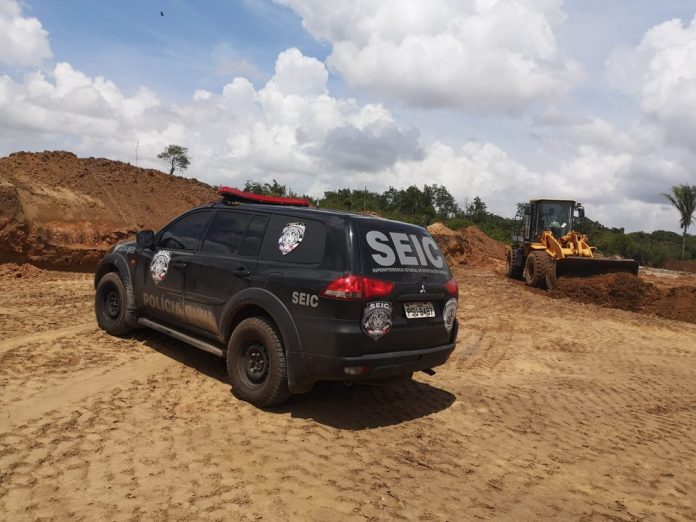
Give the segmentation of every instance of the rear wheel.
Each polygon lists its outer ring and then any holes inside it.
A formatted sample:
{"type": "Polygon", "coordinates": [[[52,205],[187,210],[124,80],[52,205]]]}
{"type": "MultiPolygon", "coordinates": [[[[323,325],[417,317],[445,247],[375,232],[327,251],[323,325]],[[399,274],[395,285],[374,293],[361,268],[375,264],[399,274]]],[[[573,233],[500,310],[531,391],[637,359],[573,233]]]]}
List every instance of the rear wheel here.
{"type": "Polygon", "coordinates": [[[129,334],[133,329],[127,322],[126,299],[126,293],[125,288],[118,274],[113,271],[103,276],[98,283],[95,296],[95,313],[97,322],[100,327],[111,335],[120,336],[129,334]]]}
{"type": "Polygon", "coordinates": [[[556,280],[556,267],[554,261],[546,252],[534,251],[527,258],[524,271],[524,278],[528,286],[539,288],[545,288],[551,290],[555,288],[556,280]]]}
{"type": "Polygon", "coordinates": [[[289,397],[286,361],[283,345],[278,332],[269,319],[262,317],[253,317],[243,320],[234,330],[229,341],[227,353],[227,364],[228,374],[234,394],[239,398],[261,407],[266,407],[282,403],[289,397]]]}
{"type": "Polygon", "coordinates": [[[519,261],[520,253],[520,249],[509,249],[507,253],[506,260],[506,273],[507,277],[514,279],[522,279],[523,273],[523,268],[519,261]]]}

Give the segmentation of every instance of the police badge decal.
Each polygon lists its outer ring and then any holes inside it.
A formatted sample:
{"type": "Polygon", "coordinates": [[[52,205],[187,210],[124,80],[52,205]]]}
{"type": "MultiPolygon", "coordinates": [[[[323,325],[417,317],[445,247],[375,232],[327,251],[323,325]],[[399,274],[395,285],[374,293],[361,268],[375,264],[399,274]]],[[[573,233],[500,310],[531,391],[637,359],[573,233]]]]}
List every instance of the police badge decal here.
{"type": "Polygon", "coordinates": [[[157,284],[164,280],[167,274],[169,264],[171,257],[171,252],[163,250],[155,254],[150,265],[150,272],[152,280],[157,284]]]}
{"type": "Polygon", "coordinates": [[[306,228],[305,223],[288,223],[283,229],[278,240],[278,248],[283,255],[286,255],[296,249],[303,240],[306,228]]]}
{"type": "Polygon", "coordinates": [[[363,331],[375,341],[389,332],[392,326],[392,304],[388,302],[370,302],[365,306],[362,324],[363,331]]]}

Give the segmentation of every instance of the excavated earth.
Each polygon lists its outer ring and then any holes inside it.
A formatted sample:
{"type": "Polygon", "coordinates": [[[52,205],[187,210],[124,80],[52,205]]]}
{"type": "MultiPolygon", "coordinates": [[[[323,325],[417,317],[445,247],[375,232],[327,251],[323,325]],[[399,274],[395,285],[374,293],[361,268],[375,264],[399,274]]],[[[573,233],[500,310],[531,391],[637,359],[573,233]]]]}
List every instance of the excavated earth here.
{"type": "Polygon", "coordinates": [[[531,291],[522,283],[504,278],[501,246],[474,228],[457,232],[440,229],[436,234],[448,256],[460,289],[459,332],[453,357],[432,376],[419,374],[409,383],[381,387],[320,384],[309,394],[295,397],[286,405],[264,412],[234,398],[227,383],[224,361],[151,331],[140,331],[121,339],[102,333],[94,322],[92,274],[44,270],[28,264],[0,263],[0,520],[223,520],[548,520],[696,520],[696,324],[662,316],[649,308],[667,310],[682,300],[688,305],[695,277],[669,271],[643,271],[640,278],[618,276],[566,281],[554,293],[531,291]]]}
{"type": "Polygon", "coordinates": [[[213,188],[195,180],[169,175],[156,170],[138,168],[126,163],[100,158],[79,158],[72,153],[59,151],[38,153],[16,153],[0,159],[0,261],[29,262],[39,266],[75,270],[89,270],[93,268],[109,246],[120,240],[133,236],[138,229],[145,228],[157,229],[188,208],[217,198],[213,188]]]}
{"type": "Polygon", "coordinates": [[[490,269],[454,265],[453,271],[460,285],[459,333],[453,357],[432,376],[419,373],[411,383],[380,387],[319,384],[311,393],[293,398],[288,405],[265,411],[236,400],[230,391],[223,360],[146,330],[122,339],[107,336],[94,323],[92,275],[4,264],[0,278],[0,520],[40,520],[356,520],[695,520],[696,512],[696,325],[535,293],[490,269]]]}
{"type": "MultiPolygon", "coordinates": [[[[661,270],[641,267],[640,276],[624,273],[619,273],[577,278],[570,277],[560,278],[553,292],[541,292],[549,297],[559,299],[565,298],[575,301],[659,316],[680,321],[696,323],[696,275],[685,271],[661,270]]],[[[439,223],[427,227],[447,258],[450,266],[465,266],[491,269],[503,274],[505,265],[505,245],[489,237],[474,225],[456,232],[439,223]]],[[[688,266],[688,262],[673,262],[673,266],[683,269],[688,266]]],[[[511,284],[523,285],[523,282],[511,281],[511,284]]]]}

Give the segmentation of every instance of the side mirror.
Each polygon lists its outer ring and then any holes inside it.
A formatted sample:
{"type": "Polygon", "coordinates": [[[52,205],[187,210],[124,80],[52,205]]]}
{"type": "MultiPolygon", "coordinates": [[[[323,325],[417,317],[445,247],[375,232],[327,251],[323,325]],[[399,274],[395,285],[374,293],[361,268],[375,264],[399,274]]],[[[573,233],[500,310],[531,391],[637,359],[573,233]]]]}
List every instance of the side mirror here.
{"type": "Polygon", "coordinates": [[[585,216],[585,214],[584,207],[580,206],[577,208],[578,214],[578,215],[580,218],[584,218],[585,216]]]}
{"type": "Polygon", "coordinates": [[[152,248],[154,245],[154,231],[150,230],[139,230],[136,235],[136,241],[138,245],[147,248],[152,248]]]}
{"type": "Polygon", "coordinates": [[[524,215],[529,216],[533,215],[532,214],[532,210],[531,205],[527,204],[525,204],[524,211],[524,215]]]}

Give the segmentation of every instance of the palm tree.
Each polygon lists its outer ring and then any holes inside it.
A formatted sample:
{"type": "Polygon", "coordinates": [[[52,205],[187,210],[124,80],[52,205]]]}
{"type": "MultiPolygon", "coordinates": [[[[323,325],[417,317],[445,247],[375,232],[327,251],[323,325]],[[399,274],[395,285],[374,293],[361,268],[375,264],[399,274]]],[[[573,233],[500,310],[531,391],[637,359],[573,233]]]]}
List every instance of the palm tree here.
{"type": "Polygon", "coordinates": [[[672,186],[672,194],[663,193],[662,195],[667,198],[670,202],[679,212],[681,216],[680,221],[680,225],[683,230],[682,259],[685,259],[685,246],[688,227],[694,222],[694,213],[696,210],[696,185],[691,186],[686,184],[672,186]]]}

